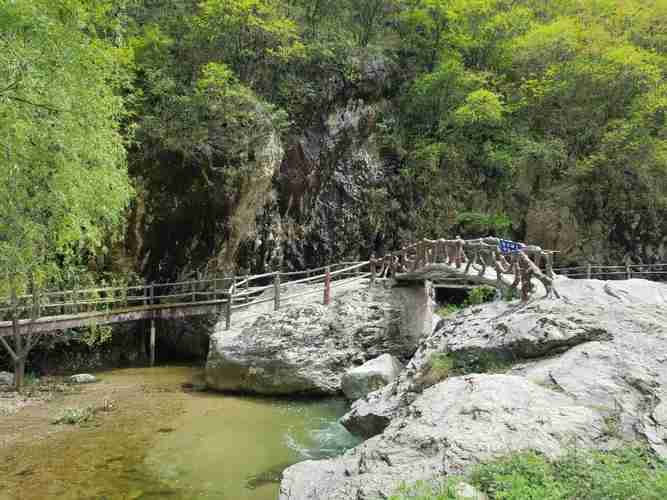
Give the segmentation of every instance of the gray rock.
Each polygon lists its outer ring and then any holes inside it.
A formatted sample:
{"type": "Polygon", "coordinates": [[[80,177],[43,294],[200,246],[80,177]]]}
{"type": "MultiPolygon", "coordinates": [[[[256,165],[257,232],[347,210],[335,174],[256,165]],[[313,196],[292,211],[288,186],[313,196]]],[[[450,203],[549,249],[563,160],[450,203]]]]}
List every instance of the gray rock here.
{"type": "Polygon", "coordinates": [[[10,385],[10,386],[14,384],[14,377],[12,373],[4,371],[0,371],[0,385],[10,385]]]}
{"type": "Polygon", "coordinates": [[[391,496],[402,481],[430,480],[467,471],[471,465],[515,451],[533,449],[554,457],[573,447],[610,448],[628,440],[643,440],[663,457],[667,456],[667,285],[638,280],[611,282],[557,279],[562,299],[537,299],[527,303],[495,303],[466,310],[445,321],[439,330],[421,341],[418,350],[395,381],[357,401],[342,421],[345,426],[366,436],[376,434],[361,445],[338,458],[317,462],[304,462],[286,470],[281,488],[281,500],[326,498],[349,499],[391,496]],[[448,356],[452,370],[441,382],[427,377],[434,356],[448,356]],[[480,374],[484,370],[505,373],[480,374]]]}
{"type": "Polygon", "coordinates": [[[456,485],[456,490],[457,500],[487,500],[487,496],[469,484],[464,482],[460,482],[460,483],[456,485]]]}
{"type": "Polygon", "coordinates": [[[216,390],[249,392],[272,395],[285,394],[311,394],[328,395],[341,393],[341,377],[349,369],[377,356],[387,353],[406,361],[415,351],[419,339],[415,332],[420,330],[404,320],[402,312],[405,308],[414,309],[419,302],[425,300],[423,289],[412,289],[413,300],[406,302],[409,292],[404,288],[398,293],[382,287],[369,288],[356,286],[349,292],[335,290],[332,304],[326,307],[315,301],[284,305],[280,311],[254,315],[254,309],[246,312],[252,318],[244,321],[242,315],[233,317],[233,328],[227,332],[222,323],[217,325],[212,337],[206,368],[206,381],[208,386],[216,390]]]}
{"type": "Polygon", "coordinates": [[[351,400],[355,400],[363,397],[370,393],[383,387],[395,379],[403,368],[403,366],[398,359],[389,354],[385,354],[366,362],[360,366],[348,370],[342,377],[342,390],[346,397],[351,400]]]}
{"type": "MultiPolygon", "coordinates": [[[[378,423],[387,422],[403,408],[410,404],[415,395],[434,382],[429,375],[429,364],[434,355],[445,354],[451,359],[453,372],[472,373],[498,369],[513,364],[525,363],[538,358],[559,355],[579,345],[605,345],[618,352],[617,358],[640,349],[638,357],[646,358],[648,352],[658,353],[667,348],[660,336],[667,324],[667,287],[662,284],[639,280],[604,282],[596,280],[572,280],[560,278],[557,285],[563,299],[535,299],[527,304],[500,302],[469,308],[444,321],[434,334],[425,338],[391,391],[380,391],[354,403],[350,412],[341,421],[351,431],[366,437],[382,432],[382,427],[378,423]],[[646,341],[650,345],[641,347],[646,341]]],[[[578,380],[591,380],[591,368],[586,363],[578,367],[578,380]]],[[[553,363],[561,364],[571,358],[561,356],[553,359],[553,363]]],[[[627,368],[613,365],[610,370],[623,372],[627,368]]],[[[549,377],[543,374],[541,383],[551,383],[549,377]]]]}
{"type": "Polygon", "coordinates": [[[402,481],[427,480],[444,475],[462,473],[475,463],[514,451],[534,449],[553,457],[564,452],[568,446],[592,446],[603,437],[604,419],[600,413],[577,402],[572,398],[533,383],[521,377],[504,375],[473,375],[452,378],[425,390],[410,407],[409,413],[392,421],[383,434],[372,438],[337,459],[302,463],[286,469],[281,487],[281,500],[331,498],[346,499],[387,497],[396,492],[402,481]]]}
{"type": "Polygon", "coordinates": [[[79,384],[84,384],[97,382],[97,378],[93,375],[89,374],[76,374],[69,377],[69,381],[72,383],[79,384]]]}

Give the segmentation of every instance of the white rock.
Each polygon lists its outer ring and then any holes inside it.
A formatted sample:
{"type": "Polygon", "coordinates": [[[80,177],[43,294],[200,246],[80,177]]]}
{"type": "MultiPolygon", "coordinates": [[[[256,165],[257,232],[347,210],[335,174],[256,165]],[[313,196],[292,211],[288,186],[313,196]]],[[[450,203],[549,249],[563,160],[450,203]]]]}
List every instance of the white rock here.
{"type": "Polygon", "coordinates": [[[367,362],[360,366],[348,370],[343,376],[341,382],[343,392],[348,399],[355,400],[363,397],[370,393],[383,387],[395,379],[400,373],[403,367],[399,360],[390,354],[384,354],[367,362]]]}
{"type": "Polygon", "coordinates": [[[13,385],[14,383],[14,377],[12,373],[4,371],[0,371],[0,385],[13,385]]]}
{"type": "Polygon", "coordinates": [[[75,374],[77,375],[72,375],[69,379],[70,383],[82,384],[93,383],[97,381],[97,379],[94,375],[88,374],[75,374]]]}
{"type": "Polygon", "coordinates": [[[352,410],[341,420],[347,428],[369,437],[365,442],[338,458],[300,463],[285,470],[281,486],[281,500],[381,498],[394,495],[402,482],[429,481],[469,471],[472,465],[523,450],[536,450],[554,458],[573,448],[609,448],[623,441],[647,442],[658,455],[667,456],[667,285],[640,280],[611,282],[557,279],[562,299],[537,299],[525,304],[499,302],[467,309],[447,320],[438,331],[423,340],[416,353],[395,381],[353,404],[352,410]],[[441,381],[426,378],[433,355],[445,356],[453,365],[448,377],[441,381]],[[503,374],[479,373],[484,370],[505,370],[503,374]]]}
{"type": "Polygon", "coordinates": [[[243,323],[243,311],[232,317],[232,329],[224,330],[224,321],[218,324],[212,336],[205,374],[207,386],[215,390],[247,392],[271,395],[304,394],[333,395],[341,393],[341,378],[347,370],[368,360],[387,353],[404,360],[410,358],[417,348],[421,332],[417,326],[422,325],[427,314],[416,314],[414,310],[424,292],[422,288],[385,289],[380,287],[357,288],[343,294],[338,288],[330,306],[322,306],[318,292],[314,295],[318,301],[284,304],[278,312],[271,311],[243,323]]]}

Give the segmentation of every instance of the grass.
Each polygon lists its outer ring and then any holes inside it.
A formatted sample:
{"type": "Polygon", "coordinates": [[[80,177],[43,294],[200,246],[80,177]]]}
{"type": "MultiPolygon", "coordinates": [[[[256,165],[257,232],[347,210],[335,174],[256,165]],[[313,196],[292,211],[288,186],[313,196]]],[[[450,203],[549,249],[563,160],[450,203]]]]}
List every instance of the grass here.
{"type": "Polygon", "coordinates": [[[515,361],[503,354],[484,351],[472,351],[474,352],[450,353],[435,353],[431,354],[422,371],[417,380],[417,384],[423,389],[430,387],[442,381],[451,376],[458,376],[476,373],[502,373],[508,370],[515,361]]]}
{"type": "Polygon", "coordinates": [[[463,308],[459,305],[453,304],[445,304],[437,309],[434,313],[443,318],[447,317],[457,312],[463,308]]]}
{"type": "Polygon", "coordinates": [[[657,458],[644,448],[629,447],[608,452],[592,451],[573,451],[556,460],[550,460],[536,452],[517,453],[493,462],[476,466],[468,477],[448,478],[435,485],[422,482],[408,486],[404,485],[390,500],[459,500],[454,485],[464,480],[493,500],[661,500],[667,498],[667,467],[664,461],[657,458]]]}

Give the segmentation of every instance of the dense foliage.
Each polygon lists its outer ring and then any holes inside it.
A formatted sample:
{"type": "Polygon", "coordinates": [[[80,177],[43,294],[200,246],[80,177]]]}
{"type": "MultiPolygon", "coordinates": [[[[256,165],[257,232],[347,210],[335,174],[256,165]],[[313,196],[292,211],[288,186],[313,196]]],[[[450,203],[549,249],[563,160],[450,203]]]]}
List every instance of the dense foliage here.
{"type": "MultiPolygon", "coordinates": [[[[115,249],[108,237],[130,195],[123,163],[126,153],[135,193],[124,245],[131,267],[152,279],[211,264],[218,269],[232,267],[243,239],[250,236],[258,209],[298,212],[292,204],[300,195],[273,163],[307,130],[316,131],[331,110],[358,99],[376,107],[369,129],[384,167],[382,176],[364,192],[363,241],[337,242],[343,254],[369,253],[376,244],[392,247],[411,237],[495,233],[533,241],[560,250],[570,259],[638,257],[657,260],[664,227],[667,154],[666,109],[667,4],[666,0],[344,0],[338,2],[294,0],[71,0],[61,2],[4,0],[0,5],[0,107],[1,119],[3,236],[19,228],[12,251],[5,243],[0,258],[5,269],[27,270],[24,259],[46,259],[29,252],[53,249],[61,258],[115,249]],[[382,68],[376,82],[365,70],[382,68]],[[21,178],[12,173],[21,164],[21,178]]],[[[303,174],[321,180],[331,172],[319,171],[303,174]]],[[[312,182],[302,189],[318,189],[312,182]]]]}
{"type": "MultiPolygon", "coordinates": [[[[667,494],[667,469],[662,461],[655,459],[645,449],[623,449],[609,452],[593,452],[575,451],[553,462],[534,452],[514,454],[500,460],[478,466],[467,480],[493,500],[549,500],[594,499],[620,500],[629,499],[663,499],[667,494]]],[[[404,487],[403,492],[393,496],[392,500],[458,500],[457,485],[462,478],[452,478],[438,485],[420,484],[404,487]]]]}

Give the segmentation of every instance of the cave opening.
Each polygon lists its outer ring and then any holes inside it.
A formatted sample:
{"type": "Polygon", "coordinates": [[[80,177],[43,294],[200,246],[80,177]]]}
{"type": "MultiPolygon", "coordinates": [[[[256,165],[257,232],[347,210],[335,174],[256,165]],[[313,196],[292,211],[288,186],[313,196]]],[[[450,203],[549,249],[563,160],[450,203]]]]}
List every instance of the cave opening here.
{"type": "Polygon", "coordinates": [[[441,306],[449,304],[458,305],[463,305],[468,296],[468,294],[472,287],[447,287],[440,285],[434,285],[434,297],[437,304],[441,306]]]}

